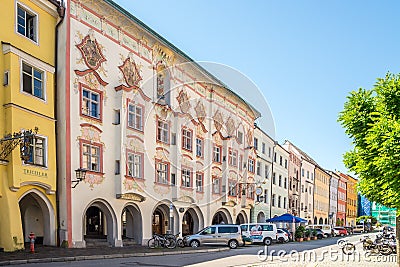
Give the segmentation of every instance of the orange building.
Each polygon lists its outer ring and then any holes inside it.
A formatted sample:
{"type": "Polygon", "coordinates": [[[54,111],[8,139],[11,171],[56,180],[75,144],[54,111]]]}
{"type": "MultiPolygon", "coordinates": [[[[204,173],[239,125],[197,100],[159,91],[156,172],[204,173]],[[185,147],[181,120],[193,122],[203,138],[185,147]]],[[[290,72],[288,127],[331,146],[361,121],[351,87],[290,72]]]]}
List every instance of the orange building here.
{"type": "Polygon", "coordinates": [[[346,178],[347,180],[347,193],[346,214],[346,225],[349,226],[355,226],[356,224],[357,210],[357,189],[356,191],[357,180],[349,175],[344,174],[340,172],[340,176],[346,178]]]}

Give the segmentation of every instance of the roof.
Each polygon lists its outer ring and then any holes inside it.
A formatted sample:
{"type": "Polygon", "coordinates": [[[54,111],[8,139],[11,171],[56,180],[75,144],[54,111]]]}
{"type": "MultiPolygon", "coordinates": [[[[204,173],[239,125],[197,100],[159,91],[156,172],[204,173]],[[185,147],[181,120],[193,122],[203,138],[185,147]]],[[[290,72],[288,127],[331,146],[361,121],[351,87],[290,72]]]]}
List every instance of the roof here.
{"type": "Polygon", "coordinates": [[[312,158],[306,153],[299,148],[291,142],[289,140],[285,140],[285,142],[287,142],[291,144],[297,151],[298,149],[298,151],[304,159],[313,164],[319,167],[320,168],[321,168],[316,161],[312,158]]]}
{"type": "Polygon", "coordinates": [[[119,5],[111,0],[102,0],[134,22],[139,25],[143,28],[149,33],[154,36],[171,49],[178,54],[195,65],[205,76],[207,76],[218,83],[221,86],[230,92],[242,101],[251,109],[254,114],[255,118],[261,117],[261,113],[257,110],[240,96],[231,89],[223,82],[211,73],[196,62],[181,50],[174,45],[155,31],[129,12],[119,5]]]}

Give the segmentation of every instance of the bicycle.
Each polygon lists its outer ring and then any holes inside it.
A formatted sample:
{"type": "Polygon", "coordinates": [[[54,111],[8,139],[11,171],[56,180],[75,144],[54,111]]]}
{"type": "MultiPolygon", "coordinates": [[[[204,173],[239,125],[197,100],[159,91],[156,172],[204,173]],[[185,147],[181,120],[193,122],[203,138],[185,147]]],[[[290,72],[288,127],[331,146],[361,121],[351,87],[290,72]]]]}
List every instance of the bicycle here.
{"type": "Polygon", "coordinates": [[[185,247],[185,240],[184,242],[185,236],[184,238],[180,237],[180,233],[179,233],[175,235],[171,234],[166,234],[165,237],[168,238],[174,239],[176,243],[176,246],[178,246],[182,248],[185,247]]]}
{"type": "Polygon", "coordinates": [[[153,234],[153,236],[148,242],[148,247],[151,248],[160,248],[165,247],[171,249],[172,249],[176,247],[176,240],[169,235],[168,237],[163,235],[155,234],[153,234]]]}
{"type": "Polygon", "coordinates": [[[344,239],[340,239],[336,242],[340,249],[341,248],[343,253],[346,255],[352,255],[355,251],[355,245],[349,242],[348,240],[344,239]]]}

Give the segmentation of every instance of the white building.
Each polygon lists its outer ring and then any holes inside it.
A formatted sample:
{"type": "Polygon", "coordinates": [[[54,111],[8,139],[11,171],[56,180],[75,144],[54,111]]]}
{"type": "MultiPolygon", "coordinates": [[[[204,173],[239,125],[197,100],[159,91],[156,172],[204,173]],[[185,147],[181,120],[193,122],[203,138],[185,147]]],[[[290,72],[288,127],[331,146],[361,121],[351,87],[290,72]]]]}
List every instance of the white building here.
{"type": "Polygon", "coordinates": [[[273,161],[272,172],[272,185],[271,206],[272,208],[271,213],[272,217],[279,216],[283,214],[287,213],[288,205],[288,189],[289,183],[288,176],[289,156],[289,152],[282,147],[279,143],[274,149],[275,157],[273,161]]]}
{"type": "Polygon", "coordinates": [[[181,51],[122,8],[109,0],[67,0],[66,16],[59,29],[58,52],[57,102],[58,150],[58,187],[60,207],[60,240],[67,242],[70,247],[85,247],[88,242],[103,240],[114,246],[122,246],[124,242],[144,243],[155,233],[178,232],[189,234],[213,223],[242,223],[250,221],[250,211],[254,206],[254,178],[256,159],[256,152],[253,146],[254,120],[260,115],[252,107],[208,72],[195,63],[181,51]],[[83,181],[76,180],[75,172],[78,168],[88,170],[83,181]]]}
{"type": "Polygon", "coordinates": [[[339,180],[340,178],[336,173],[331,171],[326,171],[331,175],[330,182],[330,188],[329,192],[330,196],[329,205],[329,216],[330,224],[335,226],[337,221],[338,203],[338,194],[339,180]]]}

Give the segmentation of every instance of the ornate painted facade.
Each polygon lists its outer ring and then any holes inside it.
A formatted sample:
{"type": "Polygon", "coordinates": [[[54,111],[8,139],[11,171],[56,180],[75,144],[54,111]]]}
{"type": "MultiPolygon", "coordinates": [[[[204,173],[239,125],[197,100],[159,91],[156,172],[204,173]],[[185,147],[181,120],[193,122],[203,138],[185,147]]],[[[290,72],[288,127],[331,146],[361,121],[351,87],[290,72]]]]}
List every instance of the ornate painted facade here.
{"type": "Polygon", "coordinates": [[[0,208],[1,212],[0,221],[0,247],[6,251],[12,251],[24,248],[24,243],[29,241],[28,237],[31,231],[37,236],[36,242],[46,245],[56,245],[57,212],[56,199],[56,147],[55,124],[55,91],[54,87],[55,67],[55,33],[56,25],[60,18],[57,11],[58,4],[54,1],[42,0],[33,1],[23,0],[5,0],[1,2],[0,17],[0,23],[1,27],[0,36],[1,41],[0,72],[3,78],[0,87],[2,91],[0,114],[0,128],[2,134],[0,144],[0,208]],[[31,130],[34,135],[25,135],[31,130]]]}
{"type": "Polygon", "coordinates": [[[59,174],[60,202],[64,209],[60,212],[61,240],[67,241],[70,247],[83,247],[94,239],[101,239],[113,246],[121,246],[126,242],[143,243],[155,233],[180,232],[187,235],[213,223],[241,223],[250,221],[250,211],[254,204],[254,185],[256,152],[253,146],[254,121],[260,114],[181,51],[112,1],[71,0],[66,2],[67,7],[66,18],[61,26],[58,67],[67,71],[59,76],[58,98],[59,158],[59,174]],[[80,168],[87,169],[85,178],[74,189],[75,171],[80,168]]]}

